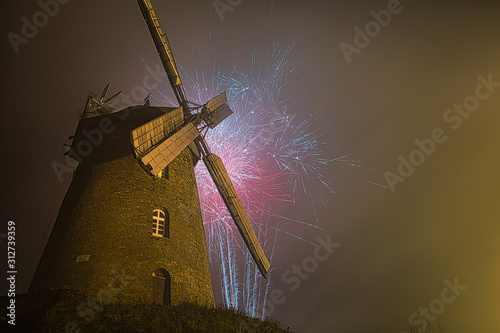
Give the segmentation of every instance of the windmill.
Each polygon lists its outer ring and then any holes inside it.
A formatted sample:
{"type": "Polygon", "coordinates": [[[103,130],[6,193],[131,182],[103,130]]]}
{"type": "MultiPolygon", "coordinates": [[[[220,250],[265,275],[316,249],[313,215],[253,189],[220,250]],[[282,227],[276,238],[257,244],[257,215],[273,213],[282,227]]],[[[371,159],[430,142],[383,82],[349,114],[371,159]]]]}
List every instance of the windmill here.
{"type": "Polygon", "coordinates": [[[176,109],[169,113],[158,117],[138,127],[131,131],[131,139],[136,158],[148,173],[154,176],[162,175],[163,170],[188,146],[196,157],[200,155],[245,243],[262,275],[266,278],[270,266],[269,262],[261,246],[225,167],[220,157],[211,152],[204,138],[208,129],[212,129],[233,113],[227,103],[227,97],[225,91],[201,106],[188,102],[175,61],[166,36],[162,30],[152,4],[150,0],[138,0],[139,5],[179,105],[176,109]]]}
{"type": "Polygon", "coordinates": [[[152,107],[148,102],[113,112],[107,103],[121,93],[105,98],[110,85],[106,85],[101,95],[89,93],[69,149],[65,154],[78,162],[30,287],[30,291],[45,291],[49,289],[76,289],[92,298],[128,302],[140,299],[160,304],[179,304],[183,302],[192,302],[209,306],[214,304],[214,298],[206,242],[194,168],[199,159],[203,160],[262,275],[266,277],[270,266],[221,159],[210,151],[204,139],[206,132],[215,127],[232,113],[224,92],[202,105],[188,102],[171,52],[150,1],[138,1],[180,107],[152,107]]]}

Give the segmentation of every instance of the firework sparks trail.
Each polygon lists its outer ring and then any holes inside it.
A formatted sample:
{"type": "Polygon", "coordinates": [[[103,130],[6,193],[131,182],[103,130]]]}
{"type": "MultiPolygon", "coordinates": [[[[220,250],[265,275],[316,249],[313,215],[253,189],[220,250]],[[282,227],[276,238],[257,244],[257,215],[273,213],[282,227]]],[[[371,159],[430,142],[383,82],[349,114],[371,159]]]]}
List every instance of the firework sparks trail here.
{"type": "MultiPolygon", "coordinates": [[[[266,253],[271,261],[275,250],[278,231],[300,239],[300,235],[296,235],[279,226],[279,221],[298,223],[321,229],[313,223],[298,221],[280,214],[278,208],[288,204],[294,204],[297,193],[306,193],[314,201],[315,194],[309,189],[322,187],[321,200],[325,200],[324,194],[334,192],[323,175],[330,163],[355,163],[343,157],[335,159],[325,158],[323,150],[324,144],[320,134],[322,128],[315,127],[317,114],[301,118],[290,113],[307,90],[305,86],[298,86],[296,82],[303,82],[307,74],[301,73],[301,61],[294,60],[293,49],[298,40],[291,40],[273,43],[270,54],[263,58],[255,50],[250,53],[250,69],[234,67],[226,75],[215,62],[210,66],[199,46],[201,60],[196,68],[180,68],[190,101],[200,105],[225,90],[234,113],[218,126],[206,134],[205,140],[213,152],[221,157],[266,253]]],[[[197,165],[196,175],[211,264],[219,271],[223,302],[229,307],[241,308],[254,317],[265,317],[265,301],[271,285],[271,270],[267,281],[263,280],[241,238],[206,168],[197,165]],[[238,264],[238,257],[244,265],[238,264]]],[[[163,98],[172,103],[170,99],[156,88],[163,98]]]]}

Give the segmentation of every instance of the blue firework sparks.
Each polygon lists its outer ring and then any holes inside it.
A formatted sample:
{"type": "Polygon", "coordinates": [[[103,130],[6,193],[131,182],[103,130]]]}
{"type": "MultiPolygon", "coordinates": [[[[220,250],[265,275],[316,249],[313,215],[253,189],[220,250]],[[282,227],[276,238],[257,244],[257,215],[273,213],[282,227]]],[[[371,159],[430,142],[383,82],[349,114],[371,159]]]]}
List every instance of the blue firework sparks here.
{"type": "MultiPolygon", "coordinates": [[[[318,195],[324,202],[325,194],[334,192],[324,175],[329,164],[349,162],[344,158],[330,159],[325,156],[324,149],[325,143],[321,137],[322,127],[316,127],[318,114],[311,114],[306,116],[293,114],[298,103],[307,91],[306,85],[308,73],[303,70],[302,62],[293,56],[293,51],[298,39],[273,42],[270,54],[262,55],[254,50],[249,53],[249,68],[235,66],[225,73],[221,70],[216,61],[210,62],[205,59],[206,55],[199,51],[202,65],[192,68],[180,68],[189,100],[200,105],[225,90],[234,114],[208,133],[205,138],[212,151],[221,157],[265,251],[272,264],[278,232],[283,232],[297,238],[302,239],[300,235],[288,232],[286,225],[292,223],[302,223],[314,228],[318,228],[314,223],[302,222],[283,215],[284,204],[293,206],[297,193],[306,193],[313,201],[318,195]]],[[[229,307],[239,308],[256,317],[264,317],[266,297],[270,289],[272,268],[266,281],[261,277],[259,272],[205,167],[200,164],[195,168],[212,269],[219,272],[223,303],[229,307]]]]}

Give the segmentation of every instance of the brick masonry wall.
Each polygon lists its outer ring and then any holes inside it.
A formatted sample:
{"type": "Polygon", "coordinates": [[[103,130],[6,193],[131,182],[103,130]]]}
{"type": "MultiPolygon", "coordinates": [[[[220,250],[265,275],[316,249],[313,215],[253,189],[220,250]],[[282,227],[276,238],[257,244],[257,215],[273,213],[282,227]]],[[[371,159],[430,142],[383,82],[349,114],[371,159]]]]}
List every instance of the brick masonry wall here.
{"type": "Polygon", "coordinates": [[[152,303],[152,272],[159,268],[165,268],[171,275],[171,298],[173,305],[186,301],[213,306],[214,300],[205,237],[191,153],[187,148],[169,165],[169,180],[150,176],[134,158],[130,142],[130,130],[165,112],[165,108],[135,107],[110,115],[88,119],[80,122],[73,144],[86,139],[81,134],[83,129],[91,130],[97,128],[100,118],[107,117],[115,127],[112,132],[104,135],[101,143],[93,147],[92,152],[82,160],[67,193],[31,286],[30,290],[64,288],[78,289],[92,297],[100,297],[126,302],[140,300],[152,303]],[[161,238],[152,235],[153,209],[168,211],[169,216],[170,238],[161,238]],[[79,255],[90,255],[87,262],[75,262],[79,255]],[[126,279],[126,283],[120,282],[120,276],[126,279]]]}

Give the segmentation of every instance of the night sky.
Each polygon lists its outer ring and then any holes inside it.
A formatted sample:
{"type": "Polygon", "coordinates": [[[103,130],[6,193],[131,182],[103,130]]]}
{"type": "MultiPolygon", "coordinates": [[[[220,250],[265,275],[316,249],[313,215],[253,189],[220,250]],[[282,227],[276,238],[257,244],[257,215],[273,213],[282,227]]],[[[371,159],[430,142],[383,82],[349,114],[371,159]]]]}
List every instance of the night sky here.
{"type": "MultiPolygon", "coordinates": [[[[313,125],[322,128],[325,156],[332,158],[347,155],[361,166],[332,165],[325,177],[336,193],[326,193],[327,203],[313,206],[307,198],[298,196],[294,211],[298,219],[312,223],[323,230],[283,221],[281,227],[303,239],[280,233],[273,262],[273,289],[282,291],[282,304],[276,305],[273,316],[300,332],[400,332],[408,329],[409,317],[418,323],[423,317],[418,308],[434,308],[449,333],[500,333],[500,228],[499,217],[500,117],[500,5],[495,1],[326,1],[229,1],[167,1],[157,0],[153,3],[163,28],[168,34],[178,65],[190,69],[203,52],[216,61],[223,71],[248,66],[251,50],[270,54],[273,41],[296,40],[293,54],[303,75],[292,84],[301,98],[292,112],[301,118],[317,112],[313,125]],[[341,245],[303,279],[295,290],[280,278],[289,270],[313,259],[318,236],[341,245]],[[232,9],[220,14],[215,8],[216,3],[224,3],[232,9]],[[445,290],[449,284],[460,285],[455,292],[445,290]]],[[[36,1],[10,1],[2,7],[2,85],[1,140],[2,144],[1,217],[3,234],[10,219],[17,224],[18,292],[26,292],[37,264],[47,223],[51,227],[70,180],[67,172],[62,183],[57,182],[51,163],[60,159],[62,145],[77,126],[76,110],[83,106],[89,89],[97,93],[110,81],[110,94],[120,90],[130,96],[148,73],[144,63],[161,65],[136,1],[69,1],[19,45],[13,47],[8,34],[23,35],[23,25],[42,9],[36,1]],[[48,214],[54,183],[59,194],[53,214],[48,214]]],[[[161,95],[151,95],[152,105],[161,105],[161,95]]],[[[120,98],[118,109],[130,104],[120,98]]],[[[132,97],[130,105],[143,103],[132,97]]],[[[170,88],[163,92],[173,98],[170,88]]],[[[0,237],[4,254],[5,239],[0,237]]]]}

